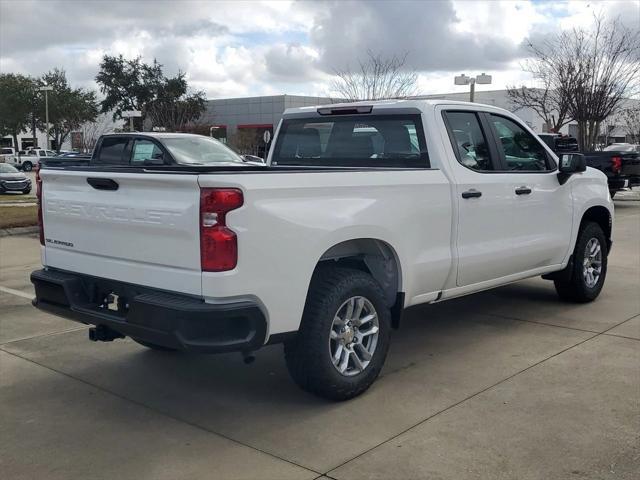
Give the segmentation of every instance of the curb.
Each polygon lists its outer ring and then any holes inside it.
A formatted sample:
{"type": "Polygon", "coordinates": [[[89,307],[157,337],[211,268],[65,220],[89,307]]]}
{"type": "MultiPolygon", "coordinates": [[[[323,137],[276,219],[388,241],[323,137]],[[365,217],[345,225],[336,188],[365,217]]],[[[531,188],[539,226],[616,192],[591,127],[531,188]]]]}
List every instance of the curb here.
{"type": "Polygon", "coordinates": [[[26,227],[22,227],[4,228],[0,229],[0,237],[11,236],[28,235],[39,234],[39,226],[28,226],[26,227]]]}

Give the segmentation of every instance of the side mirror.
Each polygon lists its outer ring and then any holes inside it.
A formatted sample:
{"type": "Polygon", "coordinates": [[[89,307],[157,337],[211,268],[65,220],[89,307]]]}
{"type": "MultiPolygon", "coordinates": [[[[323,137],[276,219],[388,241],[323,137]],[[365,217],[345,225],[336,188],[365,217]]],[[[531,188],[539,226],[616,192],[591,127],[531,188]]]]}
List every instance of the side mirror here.
{"type": "Polygon", "coordinates": [[[584,155],[579,153],[566,153],[560,155],[560,160],[558,178],[561,185],[565,183],[569,179],[572,174],[578,173],[586,171],[586,163],[584,155]]]}

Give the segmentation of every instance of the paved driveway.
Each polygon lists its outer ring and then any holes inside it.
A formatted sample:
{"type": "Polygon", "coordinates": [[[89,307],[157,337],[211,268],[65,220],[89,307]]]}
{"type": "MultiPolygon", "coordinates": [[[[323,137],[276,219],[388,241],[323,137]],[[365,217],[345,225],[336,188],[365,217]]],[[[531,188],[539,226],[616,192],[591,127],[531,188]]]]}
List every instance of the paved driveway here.
{"type": "Polygon", "coordinates": [[[39,265],[39,249],[36,238],[0,237],[0,478],[13,479],[310,479],[322,476],[338,479],[585,479],[637,479],[640,463],[640,201],[616,201],[615,241],[606,286],[597,302],[583,306],[558,302],[551,283],[537,278],[446,303],[412,309],[394,338],[382,376],[365,395],[347,403],[329,403],[302,392],[288,379],[280,345],[259,350],[255,364],[244,365],[239,355],[200,356],[151,352],[128,340],[103,343],[88,342],[86,327],[38,312],[30,304],[29,272],[39,265]]]}

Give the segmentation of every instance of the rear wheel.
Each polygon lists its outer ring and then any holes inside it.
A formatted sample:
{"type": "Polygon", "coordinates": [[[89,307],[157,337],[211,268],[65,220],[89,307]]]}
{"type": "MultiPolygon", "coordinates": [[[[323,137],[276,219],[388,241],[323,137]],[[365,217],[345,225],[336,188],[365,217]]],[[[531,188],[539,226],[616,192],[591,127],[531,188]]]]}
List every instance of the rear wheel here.
{"type": "Polygon", "coordinates": [[[369,275],[359,270],[336,267],[321,267],[313,276],[299,332],[295,338],[285,344],[285,356],[288,369],[294,380],[304,390],[332,400],[346,400],[363,393],[376,379],[385,361],[390,339],[391,314],[380,285],[369,275]]]}
{"type": "Polygon", "coordinates": [[[22,163],[22,167],[23,171],[29,172],[32,170],[33,166],[31,162],[27,161],[22,163]]]}
{"type": "Polygon", "coordinates": [[[602,228],[596,223],[590,222],[584,224],[578,236],[573,255],[573,264],[568,276],[563,280],[556,279],[554,282],[557,293],[562,299],[577,302],[589,302],[597,298],[604,284],[607,271],[607,242],[602,228]]]}
{"type": "Polygon", "coordinates": [[[176,349],[159,345],[134,338],[132,338],[135,342],[150,349],[158,351],[171,352],[177,351],[176,349]]]}

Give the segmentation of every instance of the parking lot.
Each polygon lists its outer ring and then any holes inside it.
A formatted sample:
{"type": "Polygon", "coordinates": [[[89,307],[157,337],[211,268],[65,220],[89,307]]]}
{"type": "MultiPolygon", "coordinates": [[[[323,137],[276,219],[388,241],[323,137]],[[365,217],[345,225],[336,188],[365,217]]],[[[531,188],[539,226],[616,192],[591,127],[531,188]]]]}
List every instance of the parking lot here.
{"type": "Polygon", "coordinates": [[[0,238],[0,477],[7,479],[163,479],[200,478],[245,479],[497,478],[506,479],[637,479],[640,463],[640,200],[617,200],[613,247],[605,288],[596,303],[579,305],[558,302],[552,283],[536,278],[472,296],[409,311],[394,338],[382,376],[365,395],[345,403],[330,403],[300,391],[289,378],[279,344],[260,350],[255,363],[245,366],[240,355],[199,356],[149,351],[127,339],[108,343],[89,342],[86,327],[39,312],[30,305],[29,273],[40,265],[38,239],[16,236],[0,238]]]}

